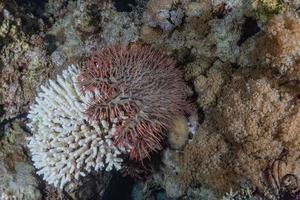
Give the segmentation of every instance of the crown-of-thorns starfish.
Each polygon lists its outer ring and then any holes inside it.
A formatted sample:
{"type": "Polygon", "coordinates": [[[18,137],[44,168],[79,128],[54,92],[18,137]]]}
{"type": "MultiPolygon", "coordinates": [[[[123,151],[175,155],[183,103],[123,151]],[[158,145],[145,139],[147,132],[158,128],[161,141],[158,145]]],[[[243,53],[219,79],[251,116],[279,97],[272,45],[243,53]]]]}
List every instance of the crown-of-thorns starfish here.
{"type": "Polygon", "coordinates": [[[85,112],[88,121],[111,121],[118,119],[119,123],[114,138],[115,143],[122,148],[129,149],[129,158],[135,160],[142,160],[146,157],[150,157],[151,153],[162,149],[162,142],[165,135],[165,130],[169,127],[171,119],[175,116],[184,114],[187,110],[189,106],[185,90],[185,84],[180,70],[176,68],[176,61],[161,50],[155,50],[153,47],[136,45],[132,46],[120,45],[108,47],[92,55],[85,63],[78,77],[79,84],[83,93],[91,92],[95,95],[90,101],[85,112]]]}

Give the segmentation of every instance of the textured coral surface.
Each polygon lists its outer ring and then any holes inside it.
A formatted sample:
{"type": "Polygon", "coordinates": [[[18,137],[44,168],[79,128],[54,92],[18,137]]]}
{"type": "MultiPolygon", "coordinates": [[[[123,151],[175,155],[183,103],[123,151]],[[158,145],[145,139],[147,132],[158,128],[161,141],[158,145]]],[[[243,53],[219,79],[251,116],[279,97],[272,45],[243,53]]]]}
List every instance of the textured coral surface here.
{"type": "MultiPolygon", "coordinates": [[[[300,195],[299,184],[300,180],[299,161],[300,128],[299,91],[300,72],[299,68],[300,52],[300,34],[299,1],[283,0],[98,0],[60,0],[28,1],[13,0],[0,2],[0,180],[0,199],[101,199],[119,199],[112,194],[126,193],[123,189],[129,187],[130,199],[217,199],[255,199],[259,196],[263,199],[299,199],[300,195]],[[41,85],[46,85],[71,64],[84,65],[85,60],[106,47],[121,44],[137,47],[134,52],[148,54],[139,46],[148,45],[167,53],[167,55],[158,53],[151,56],[169,65],[177,64],[176,68],[184,72],[185,88],[176,88],[176,94],[172,94],[172,98],[178,98],[178,92],[184,90],[197,109],[193,117],[177,116],[177,112],[166,113],[171,126],[166,126],[164,151],[151,160],[144,161],[145,166],[124,159],[125,164],[124,173],[137,175],[138,183],[127,177],[125,183],[115,177],[121,177],[119,172],[94,172],[96,163],[88,159],[90,154],[82,141],[77,148],[76,143],[66,142],[50,131],[42,132],[38,136],[49,134],[53,140],[32,135],[39,129],[44,131],[48,126],[37,128],[33,131],[25,125],[30,122],[27,117],[30,106],[35,104],[34,100],[37,94],[42,92],[41,85]],[[73,169],[74,163],[65,162],[64,154],[50,149],[55,142],[78,149],[80,145],[86,153],[77,156],[78,168],[67,176],[62,169],[73,169]],[[48,152],[56,162],[45,160],[48,166],[39,165],[40,173],[44,175],[52,163],[61,163],[52,169],[58,178],[52,178],[52,183],[65,185],[63,190],[52,188],[32,165],[48,152]],[[76,173],[81,175],[82,181],[74,181],[76,173]],[[86,177],[82,177],[89,169],[91,173],[86,177]],[[160,60],[161,55],[169,58],[160,60]],[[39,141],[46,146],[38,146],[39,141]],[[31,148],[26,147],[30,141],[31,148]]],[[[177,87],[176,78],[172,81],[157,71],[156,76],[145,78],[130,87],[136,89],[143,88],[143,92],[137,94],[147,96],[146,84],[153,79],[168,84],[165,89],[177,87]]],[[[72,109],[43,114],[35,114],[37,124],[51,116],[65,115],[64,120],[80,121],[81,125],[90,123],[77,115],[70,116],[72,109]]],[[[63,123],[62,116],[61,120],[50,119],[50,127],[60,133],[65,132],[69,125],[63,123]]],[[[151,105],[149,112],[157,112],[151,109],[158,104],[162,94],[157,90],[157,95],[149,96],[146,102],[141,101],[141,105],[151,105]]],[[[87,134],[77,139],[78,141],[93,140],[98,135],[84,129],[87,134]]],[[[48,109],[55,100],[53,96],[47,101],[40,99],[48,109]]],[[[162,71],[171,75],[176,72],[167,67],[162,71]]],[[[106,56],[110,57],[105,63],[110,66],[111,55],[107,52],[100,60],[106,56]]],[[[149,72],[145,67],[137,70],[138,74],[149,72]]],[[[161,149],[156,143],[150,142],[153,149],[161,149]]],[[[61,83],[54,82],[45,88],[52,88],[61,83]]],[[[75,152],[63,150],[71,157],[75,152]]],[[[143,141],[143,137],[138,137],[136,144],[143,141]]],[[[129,52],[134,50],[125,48],[121,52],[129,52]]],[[[71,99],[69,106],[79,98],[71,99]]],[[[179,109],[183,109],[185,103],[180,103],[179,109]]],[[[119,58],[129,54],[117,54],[119,58]]],[[[70,133],[82,130],[82,126],[70,133]]],[[[168,99],[171,103],[179,99],[168,99]]],[[[63,97],[60,102],[69,101],[63,97]]],[[[124,194],[120,199],[127,199],[124,194]]]]}

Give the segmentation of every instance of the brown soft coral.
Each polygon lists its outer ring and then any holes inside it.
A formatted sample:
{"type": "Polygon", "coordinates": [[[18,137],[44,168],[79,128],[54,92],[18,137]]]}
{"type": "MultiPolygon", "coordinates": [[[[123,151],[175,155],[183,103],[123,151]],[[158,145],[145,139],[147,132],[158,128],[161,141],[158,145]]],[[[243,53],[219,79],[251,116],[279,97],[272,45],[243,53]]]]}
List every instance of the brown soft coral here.
{"type": "Polygon", "coordinates": [[[229,70],[230,68],[227,63],[223,63],[219,61],[215,61],[217,62],[213,63],[212,67],[210,68],[200,75],[196,77],[193,83],[196,91],[199,95],[199,97],[197,100],[198,105],[199,105],[204,109],[208,109],[210,106],[215,104],[218,97],[219,97],[221,90],[223,86],[226,82],[228,78],[229,70]]]}
{"type": "Polygon", "coordinates": [[[298,39],[300,36],[300,20],[298,16],[290,13],[285,14],[274,17],[268,25],[266,30],[267,34],[263,37],[257,52],[261,51],[258,64],[263,66],[247,71],[243,69],[233,75],[231,83],[224,87],[222,95],[218,102],[217,108],[212,111],[212,117],[221,134],[225,137],[226,141],[231,143],[236,159],[234,162],[236,173],[244,176],[251,180],[258,187],[262,186],[262,171],[268,167],[269,163],[278,158],[281,153],[286,149],[289,153],[289,163],[298,162],[300,137],[299,103],[299,87],[297,83],[300,77],[300,47],[300,43],[298,39]]]}
{"type": "Polygon", "coordinates": [[[285,75],[289,76],[289,79],[300,79],[300,40],[299,42],[300,34],[300,19],[298,15],[294,13],[287,12],[287,13],[280,15],[275,16],[267,25],[265,37],[263,37],[257,50],[259,62],[272,67],[278,70],[281,75],[285,75]]]}
{"type": "Polygon", "coordinates": [[[233,78],[232,83],[225,87],[226,92],[219,101],[219,105],[215,112],[215,117],[218,121],[217,125],[224,138],[235,146],[235,151],[237,158],[235,161],[236,171],[251,179],[254,183],[259,184],[260,180],[260,173],[267,165],[270,160],[277,158],[280,153],[283,149],[282,141],[278,139],[277,135],[278,131],[278,127],[289,112],[290,108],[290,104],[292,97],[279,89],[273,87],[271,82],[265,78],[255,79],[251,78],[247,80],[242,76],[239,75],[233,78]]]}
{"type": "Polygon", "coordinates": [[[182,155],[179,155],[179,162],[182,164],[179,179],[184,188],[191,187],[195,187],[201,184],[207,187],[211,187],[218,191],[224,192],[237,185],[237,184],[240,179],[240,177],[233,174],[233,169],[230,163],[230,150],[228,146],[220,134],[211,133],[204,129],[199,128],[197,136],[189,145],[187,145],[182,155]]]}
{"type": "Polygon", "coordinates": [[[277,82],[253,70],[251,73],[245,71],[237,72],[233,75],[232,80],[223,87],[223,91],[217,102],[217,106],[209,108],[206,113],[206,120],[203,126],[198,132],[192,142],[186,146],[183,155],[180,155],[180,163],[182,170],[180,174],[182,186],[195,186],[199,184],[207,185],[219,192],[227,191],[231,188],[237,188],[242,180],[250,180],[257,188],[262,188],[265,181],[263,177],[263,172],[269,165],[273,161],[278,158],[285,149],[289,151],[289,163],[292,164],[298,160],[300,139],[299,134],[299,104],[292,93],[287,88],[277,84],[277,82]]]}
{"type": "Polygon", "coordinates": [[[286,110],[289,105],[290,97],[283,96],[278,89],[272,87],[270,81],[264,78],[258,79],[256,80],[251,78],[248,80],[237,74],[233,79],[231,84],[227,85],[224,90],[226,90],[219,102],[216,115],[215,117],[218,118],[218,122],[223,134],[228,140],[238,144],[242,144],[250,140],[256,140],[266,138],[269,133],[276,130],[275,124],[286,115],[286,110]]]}
{"type": "Polygon", "coordinates": [[[223,90],[227,92],[220,98],[217,109],[214,112],[214,119],[217,120],[216,124],[222,135],[234,146],[237,159],[235,161],[235,169],[237,174],[241,174],[248,178],[257,186],[261,186],[262,171],[267,167],[269,163],[277,158],[284,149],[288,150],[295,159],[299,153],[299,149],[298,145],[300,141],[299,126],[299,102],[295,93],[288,88],[282,85],[274,78],[270,79],[267,75],[255,75],[255,71],[252,71],[251,74],[245,73],[235,75],[232,80],[223,90]]]}
{"type": "Polygon", "coordinates": [[[282,124],[280,125],[278,135],[279,137],[285,145],[285,146],[289,146],[291,150],[298,151],[300,150],[300,115],[299,117],[300,110],[298,106],[294,105],[293,107],[293,111],[289,114],[289,116],[284,119],[282,124]]]}
{"type": "MultiPolygon", "coordinates": [[[[265,35],[262,34],[258,42],[255,59],[251,63],[251,67],[244,67],[229,69],[225,64],[217,67],[200,63],[196,66],[190,65],[186,66],[186,80],[192,81],[199,96],[199,103],[202,109],[205,119],[200,129],[194,137],[193,141],[186,145],[183,153],[178,154],[179,178],[182,187],[189,188],[203,186],[211,187],[217,191],[222,192],[239,187],[240,183],[249,182],[262,191],[266,185],[272,185],[275,181],[265,177],[264,172],[273,167],[276,162],[275,170],[271,169],[271,173],[277,173],[277,182],[285,181],[285,178],[296,178],[299,182],[300,132],[299,88],[300,74],[300,19],[296,14],[286,13],[274,17],[265,28],[265,35]],[[280,160],[284,151],[288,152],[284,161],[280,160]],[[278,163],[281,167],[276,167],[278,163]]],[[[277,189],[285,186],[281,182],[277,189]]]]}

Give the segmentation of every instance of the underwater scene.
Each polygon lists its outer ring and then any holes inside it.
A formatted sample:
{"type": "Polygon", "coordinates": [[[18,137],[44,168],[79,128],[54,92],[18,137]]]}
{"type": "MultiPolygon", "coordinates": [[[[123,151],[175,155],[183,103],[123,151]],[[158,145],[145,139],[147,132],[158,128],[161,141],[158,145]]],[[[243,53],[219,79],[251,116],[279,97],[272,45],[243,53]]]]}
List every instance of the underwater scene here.
{"type": "Polygon", "coordinates": [[[0,0],[0,200],[300,200],[300,0],[0,0]]]}

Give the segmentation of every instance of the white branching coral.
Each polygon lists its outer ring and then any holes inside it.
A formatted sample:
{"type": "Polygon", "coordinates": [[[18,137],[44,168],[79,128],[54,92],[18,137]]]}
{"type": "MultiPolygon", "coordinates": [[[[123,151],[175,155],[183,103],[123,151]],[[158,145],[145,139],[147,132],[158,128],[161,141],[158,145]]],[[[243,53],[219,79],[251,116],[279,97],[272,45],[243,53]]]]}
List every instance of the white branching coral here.
{"type": "Polygon", "coordinates": [[[109,171],[114,168],[118,170],[121,168],[122,160],[120,157],[121,151],[113,145],[112,137],[115,131],[114,125],[103,120],[98,124],[89,124],[84,118],[84,108],[92,94],[83,96],[80,92],[76,82],[78,71],[76,67],[72,65],[60,75],[58,76],[56,81],[50,80],[48,87],[42,86],[41,90],[36,98],[36,103],[32,105],[28,117],[30,120],[29,126],[34,134],[29,139],[29,147],[32,154],[32,159],[39,175],[43,175],[44,180],[56,187],[62,188],[69,182],[76,180],[85,175],[92,170],[98,171],[103,170],[109,171]]]}

